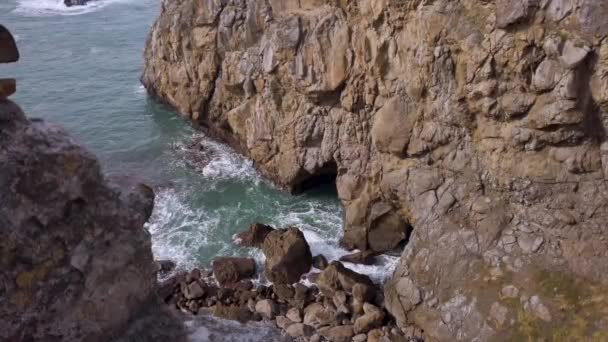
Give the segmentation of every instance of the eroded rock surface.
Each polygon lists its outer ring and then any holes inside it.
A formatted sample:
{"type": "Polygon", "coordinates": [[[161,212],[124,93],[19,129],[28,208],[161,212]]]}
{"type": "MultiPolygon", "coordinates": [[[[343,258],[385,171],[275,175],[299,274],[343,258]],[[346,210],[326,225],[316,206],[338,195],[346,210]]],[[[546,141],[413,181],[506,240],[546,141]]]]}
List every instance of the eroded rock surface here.
{"type": "Polygon", "coordinates": [[[0,99],[0,213],[0,229],[2,240],[0,253],[0,341],[109,341],[126,334],[135,334],[140,338],[162,338],[172,335],[180,339],[179,324],[164,315],[163,310],[156,298],[156,268],[152,257],[150,235],[143,227],[152,210],[154,194],[147,186],[128,183],[124,180],[112,182],[105,179],[94,156],[78,145],[61,128],[36,120],[28,120],[17,105],[6,99],[0,99]],[[158,325],[163,325],[163,332],[159,332],[158,325]]]}
{"type": "Polygon", "coordinates": [[[180,0],[162,2],[162,13],[152,29],[145,53],[146,65],[142,80],[148,90],[217,137],[249,156],[265,174],[290,190],[298,190],[326,176],[335,176],[339,196],[345,208],[345,245],[378,253],[392,248],[412,234],[397,270],[386,288],[387,307],[403,326],[414,323],[436,340],[514,340],[535,337],[574,339],[606,338],[605,299],[600,294],[608,282],[607,194],[608,154],[605,132],[608,115],[608,2],[587,0],[466,1],[347,1],[180,0]],[[509,299],[500,293],[507,285],[518,289],[517,298],[509,299]],[[589,302],[577,300],[587,295],[597,299],[589,302]]]}

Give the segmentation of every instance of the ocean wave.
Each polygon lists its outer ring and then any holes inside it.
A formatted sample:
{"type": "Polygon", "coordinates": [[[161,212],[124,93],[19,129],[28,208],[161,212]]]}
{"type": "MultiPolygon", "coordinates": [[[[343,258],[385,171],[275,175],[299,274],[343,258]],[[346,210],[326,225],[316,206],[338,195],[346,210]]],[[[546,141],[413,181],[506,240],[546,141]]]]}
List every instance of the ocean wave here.
{"type": "Polygon", "coordinates": [[[261,179],[254,167],[252,162],[246,159],[225,145],[219,143],[212,140],[203,134],[197,133],[192,136],[188,141],[180,141],[174,144],[174,149],[178,154],[178,163],[184,163],[188,164],[200,173],[204,177],[215,181],[236,179],[258,183],[261,179]]]}
{"type": "Polygon", "coordinates": [[[66,7],[63,0],[19,0],[15,9],[14,13],[26,16],[45,16],[68,15],[80,15],[96,11],[111,4],[133,1],[134,0],[98,0],[92,1],[83,6],[78,6],[66,7]]]}

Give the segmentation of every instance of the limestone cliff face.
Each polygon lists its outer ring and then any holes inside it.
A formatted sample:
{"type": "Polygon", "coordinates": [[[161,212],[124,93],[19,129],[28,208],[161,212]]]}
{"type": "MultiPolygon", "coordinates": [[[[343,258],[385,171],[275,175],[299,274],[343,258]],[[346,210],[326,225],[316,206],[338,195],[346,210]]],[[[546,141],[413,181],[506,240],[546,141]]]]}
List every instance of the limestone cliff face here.
{"type": "Polygon", "coordinates": [[[161,15],[153,27],[145,50],[146,64],[142,80],[148,90],[203,127],[250,157],[265,174],[290,190],[300,190],[322,175],[335,175],[339,196],[346,210],[344,242],[351,247],[384,251],[393,247],[413,230],[399,267],[386,289],[387,306],[402,325],[417,324],[437,340],[488,341],[541,336],[556,339],[606,338],[606,298],[599,295],[608,283],[607,199],[608,153],[605,130],[608,120],[608,2],[588,0],[449,1],[393,0],[253,0],[163,1],[161,15]]]}
{"type": "MultiPolygon", "coordinates": [[[[0,333],[0,341],[110,341],[133,332],[138,338],[126,338],[126,341],[152,341],[154,336],[165,336],[160,331],[149,328],[157,326],[165,314],[156,300],[156,271],[153,261],[150,236],[142,227],[151,213],[154,196],[151,189],[142,185],[130,185],[125,182],[110,182],[103,177],[98,163],[94,156],[72,141],[62,129],[37,120],[28,120],[17,105],[0,97],[0,212],[0,333]],[[145,325],[145,314],[155,314],[155,323],[145,325]]],[[[178,323],[165,319],[163,329],[175,338],[181,337],[178,323]]]]}

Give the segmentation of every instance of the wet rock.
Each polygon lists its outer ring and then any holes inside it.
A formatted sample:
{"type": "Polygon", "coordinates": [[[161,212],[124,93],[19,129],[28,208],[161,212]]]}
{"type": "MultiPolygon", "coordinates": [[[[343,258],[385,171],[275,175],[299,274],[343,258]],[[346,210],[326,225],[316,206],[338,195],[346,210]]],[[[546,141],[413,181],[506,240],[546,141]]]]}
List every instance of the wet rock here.
{"type": "Polygon", "coordinates": [[[269,319],[274,319],[274,318],[278,313],[278,307],[277,305],[274,301],[267,299],[259,301],[258,301],[255,306],[255,310],[256,312],[261,314],[264,318],[269,319]]]}
{"type": "Polygon", "coordinates": [[[254,259],[248,258],[220,257],[215,259],[212,264],[213,272],[214,275],[219,284],[223,287],[235,287],[242,280],[253,277],[255,274],[256,267],[254,259]]]}
{"type": "Polygon", "coordinates": [[[236,244],[241,246],[248,247],[254,247],[261,248],[267,235],[275,229],[270,226],[258,223],[255,223],[250,226],[248,230],[240,233],[235,236],[234,240],[236,244]]]}
{"type": "Polygon", "coordinates": [[[324,255],[318,255],[314,257],[313,256],[313,261],[312,266],[318,269],[323,270],[328,266],[328,262],[324,255]]]}
{"type": "Polygon", "coordinates": [[[339,262],[332,262],[319,276],[317,280],[317,284],[322,293],[328,297],[332,297],[336,291],[344,291],[352,294],[353,287],[358,283],[373,287],[373,283],[370,278],[346,268],[339,262]]]}
{"type": "Polygon", "coordinates": [[[271,281],[275,283],[291,284],[299,281],[301,276],[309,271],[312,264],[312,257],[309,246],[304,237],[303,233],[297,228],[276,230],[268,234],[263,245],[263,251],[266,258],[265,271],[267,278],[271,281]]]}
{"type": "Polygon", "coordinates": [[[173,261],[169,260],[157,260],[156,262],[155,260],[156,267],[158,272],[165,273],[169,273],[175,269],[176,265],[173,261]]]}
{"type": "Polygon", "coordinates": [[[296,323],[289,325],[290,326],[286,329],[286,333],[290,336],[295,338],[300,337],[308,337],[312,336],[314,332],[314,328],[309,326],[302,323],[296,323]]]}
{"type": "Polygon", "coordinates": [[[369,250],[367,251],[362,251],[347,255],[341,257],[339,260],[343,262],[347,262],[356,264],[371,265],[375,264],[375,258],[377,254],[376,252],[369,250]]]}

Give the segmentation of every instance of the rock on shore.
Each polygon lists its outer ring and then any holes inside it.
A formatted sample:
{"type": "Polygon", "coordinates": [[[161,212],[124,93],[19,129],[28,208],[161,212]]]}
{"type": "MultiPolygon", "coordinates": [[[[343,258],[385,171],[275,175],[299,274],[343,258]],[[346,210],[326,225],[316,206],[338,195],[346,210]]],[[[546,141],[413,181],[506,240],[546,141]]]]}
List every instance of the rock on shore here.
{"type": "Polygon", "coordinates": [[[553,330],[576,341],[607,330],[596,304],[586,304],[586,317],[574,317],[575,300],[564,311],[556,295],[570,297],[568,284],[576,284],[575,299],[608,284],[608,254],[607,206],[608,148],[605,131],[608,117],[608,2],[591,0],[466,1],[359,1],[279,0],[225,1],[165,0],[147,42],[142,80],[149,92],[255,161],[263,173],[294,192],[334,176],[345,211],[345,246],[379,253],[409,240],[396,274],[386,290],[389,309],[402,325],[414,322],[438,340],[514,340],[553,330]],[[499,291],[507,285],[521,289],[515,301],[504,300],[499,291]],[[537,298],[551,317],[535,310],[530,298],[537,298]],[[575,329],[581,319],[589,329],[575,329]],[[559,283],[554,293],[547,284],[559,283]]]}

